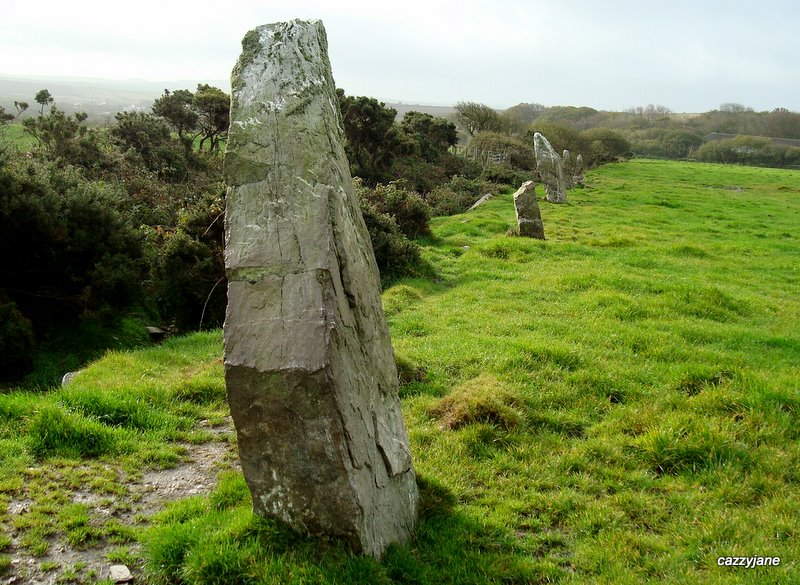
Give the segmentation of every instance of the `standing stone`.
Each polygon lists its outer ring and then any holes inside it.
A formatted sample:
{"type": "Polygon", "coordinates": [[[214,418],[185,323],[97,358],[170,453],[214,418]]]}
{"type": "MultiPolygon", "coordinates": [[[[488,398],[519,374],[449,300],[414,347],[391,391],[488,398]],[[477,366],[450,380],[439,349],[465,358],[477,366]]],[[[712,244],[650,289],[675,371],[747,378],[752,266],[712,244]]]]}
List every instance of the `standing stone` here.
{"type": "Polygon", "coordinates": [[[540,209],[537,200],[535,190],[535,183],[531,181],[524,182],[514,195],[514,202],[519,232],[520,236],[540,239],[544,240],[545,238],[540,209]]]}
{"type": "Polygon", "coordinates": [[[241,464],[257,514],[276,517],[302,533],[343,538],[357,551],[379,557],[390,543],[408,540],[416,521],[419,496],[398,395],[397,369],[381,302],[378,269],[349,172],[336,93],[329,62],[326,35],[321,21],[292,21],[261,26],[245,35],[242,55],[233,71],[231,121],[224,171],[228,189],[225,222],[225,259],[229,285],[225,327],[225,375],[228,398],[237,432],[241,464]]]}
{"type": "Polygon", "coordinates": [[[486,193],[488,194],[485,194],[474,203],[467,211],[471,211],[477,208],[482,205],[494,196],[490,193],[486,193]]]}
{"type": "Polygon", "coordinates": [[[582,186],[584,185],[585,178],[584,177],[584,165],[582,155],[578,154],[576,158],[574,171],[573,176],[573,180],[574,184],[582,186]]]}
{"type": "Polygon", "coordinates": [[[562,168],[563,172],[564,188],[568,190],[574,187],[573,175],[574,169],[574,163],[572,158],[568,149],[564,149],[562,157],[562,168]]]}
{"type": "Polygon", "coordinates": [[[546,192],[547,201],[554,203],[566,203],[566,198],[563,175],[562,162],[559,156],[554,150],[547,139],[541,134],[537,132],[534,135],[534,147],[538,171],[546,192]]]}

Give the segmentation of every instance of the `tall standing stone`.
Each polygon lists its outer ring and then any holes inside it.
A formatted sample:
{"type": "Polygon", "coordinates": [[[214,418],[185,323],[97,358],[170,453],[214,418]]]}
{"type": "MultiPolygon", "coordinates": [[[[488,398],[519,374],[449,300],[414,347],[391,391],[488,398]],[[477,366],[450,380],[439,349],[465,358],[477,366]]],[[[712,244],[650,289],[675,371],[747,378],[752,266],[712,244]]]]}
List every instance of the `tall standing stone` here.
{"type": "Polygon", "coordinates": [[[225,176],[228,189],[225,221],[225,259],[229,285],[225,328],[225,378],[230,406],[237,432],[241,463],[257,514],[277,517],[304,534],[343,537],[357,551],[379,557],[390,543],[408,539],[415,524],[419,496],[398,395],[397,373],[388,328],[381,304],[378,269],[350,177],[336,93],[329,62],[326,35],[321,21],[294,21],[261,26],[244,36],[242,54],[232,74],[231,124],[225,161],[225,176]]]}
{"type": "Polygon", "coordinates": [[[520,236],[540,239],[545,240],[542,218],[535,191],[535,184],[532,180],[523,183],[514,195],[514,202],[516,215],[520,236]]]}
{"type": "Polygon", "coordinates": [[[582,186],[584,185],[585,178],[584,175],[584,167],[583,158],[580,152],[576,157],[573,179],[574,184],[582,186]]]}
{"type": "Polygon", "coordinates": [[[561,158],[554,150],[547,139],[540,133],[536,132],[534,135],[534,147],[537,165],[537,169],[545,189],[547,201],[555,203],[566,203],[566,191],[564,185],[563,171],[561,158]]]}
{"type": "Polygon", "coordinates": [[[574,162],[568,149],[564,149],[562,157],[562,167],[564,184],[564,188],[568,190],[574,187],[573,175],[574,167],[574,162]]]}

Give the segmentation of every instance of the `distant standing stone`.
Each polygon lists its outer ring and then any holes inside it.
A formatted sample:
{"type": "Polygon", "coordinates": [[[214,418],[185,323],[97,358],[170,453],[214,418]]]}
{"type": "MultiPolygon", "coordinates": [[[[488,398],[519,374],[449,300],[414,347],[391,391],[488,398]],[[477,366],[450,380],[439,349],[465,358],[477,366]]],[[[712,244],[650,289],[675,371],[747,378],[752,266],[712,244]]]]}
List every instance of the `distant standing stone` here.
{"type": "Polygon", "coordinates": [[[562,156],[562,168],[563,172],[564,188],[568,190],[574,187],[573,175],[574,169],[574,162],[568,149],[564,149],[562,156]]]}
{"type": "Polygon", "coordinates": [[[584,166],[582,154],[578,154],[576,158],[575,167],[573,172],[574,176],[573,180],[576,185],[583,186],[585,181],[584,174],[584,166]]]}
{"type": "Polygon", "coordinates": [[[492,198],[494,194],[488,193],[484,195],[473,204],[467,211],[471,211],[475,209],[483,204],[491,198],[492,198]]]}
{"type": "Polygon", "coordinates": [[[61,382],[62,387],[66,386],[72,382],[76,376],[84,370],[79,370],[77,371],[68,372],[63,375],[61,382]]]}
{"type": "Polygon", "coordinates": [[[514,202],[519,232],[520,236],[540,239],[544,240],[545,236],[543,226],[540,209],[537,200],[535,190],[535,183],[532,181],[527,181],[514,193],[514,202]]]}
{"type": "Polygon", "coordinates": [[[224,172],[228,189],[225,222],[225,258],[229,287],[224,334],[226,387],[237,434],[242,470],[251,492],[255,513],[275,517],[304,533],[344,538],[357,551],[379,557],[391,543],[407,541],[416,522],[419,494],[398,396],[398,378],[387,323],[382,309],[378,269],[349,171],[335,86],[330,68],[326,35],[321,21],[293,21],[262,26],[245,34],[242,54],[233,72],[231,121],[224,172]]]}
{"type": "Polygon", "coordinates": [[[561,159],[552,147],[547,139],[540,133],[536,132],[534,135],[534,147],[538,171],[543,185],[545,189],[547,201],[554,203],[566,203],[566,197],[561,159]]]}

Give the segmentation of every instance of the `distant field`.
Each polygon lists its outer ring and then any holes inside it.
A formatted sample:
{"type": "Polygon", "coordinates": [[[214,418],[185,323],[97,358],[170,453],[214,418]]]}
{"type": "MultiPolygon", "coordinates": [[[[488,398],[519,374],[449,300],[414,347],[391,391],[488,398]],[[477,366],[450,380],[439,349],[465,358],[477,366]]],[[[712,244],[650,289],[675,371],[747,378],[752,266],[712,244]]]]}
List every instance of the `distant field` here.
{"type": "Polygon", "coordinates": [[[183,442],[207,441],[200,420],[220,421],[224,413],[220,333],[200,334],[173,341],[162,349],[110,354],[76,379],[74,387],[46,394],[0,394],[0,502],[27,505],[22,513],[0,515],[8,555],[19,546],[39,554],[67,539],[90,549],[118,539],[114,558],[123,558],[150,583],[252,583],[471,584],[800,583],[800,239],[800,172],[634,159],[588,172],[586,189],[571,191],[569,205],[541,203],[547,242],[507,236],[515,218],[510,195],[500,195],[472,213],[433,220],[433,237],[422,243],[437,280],[408,279],[384,291],[383,300],[402,374],[401,398],[423,493],[422,519],[412,544],[391,548],[381,562],[349,555],[340,545],[297,538],[273,522],[253,519],[242,476],[227,474],[213,495],[180,500],[153,521],[124,526],[89,503],[63,505],[89,493],[110,501],[130,493],[120,478],[142,469],[175,464],[183,442]],[[781,557],[780,567],[718,567],[719,556],[781,557]],[[95,484],[87,483],[85,469],[97,474],[95,484]],[[47,433],[51,422],[64,431],[47,433]]]}

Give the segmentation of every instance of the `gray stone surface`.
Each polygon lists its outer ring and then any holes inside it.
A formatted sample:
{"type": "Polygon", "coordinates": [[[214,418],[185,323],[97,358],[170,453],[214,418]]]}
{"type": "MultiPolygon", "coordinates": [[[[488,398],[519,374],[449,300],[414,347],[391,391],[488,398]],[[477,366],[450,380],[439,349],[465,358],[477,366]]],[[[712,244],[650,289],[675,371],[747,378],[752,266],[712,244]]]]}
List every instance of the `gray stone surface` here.
{"type": "Polygon", "coordinates": [[[574,184],[582,186],[584,185],[585,178],[584,175],[584,167],[583,158],[581,154],[576,155],[575,167],[573,173],[573,180],[574,184]]]}
{"type": "Polygon", "coordinates": [[[493,194],[489,193],[485,194],[474,203],[467,211],[471,211],[482,205],[487,201],[493,197],[493,194]]]}
{"type": "Polygon", "coordinates": [[[109,573],[109,577],[112,582],[120,584],[125,583],[129,583],[133,581],[132,575],[130,571],[126,565],[111,565],[109,573]]]}
{"type": "Polygon", "coordinates": [[[65,373],[62,378],[61,382],[61,386],[64,387],[71,383],[83,370],[74,371],[65,373]]]}
{"type": "Polygon", "coordinates": [[[540,133],[534,133],[534,147],[537,165],[537,170],[540,176],[541,181],[545,189],[547,202],[555,203],[565,203],[567,201],[563,175],[562,162],[561,158],[554,150],[547,139],[540,133]]]}
{"type": "Polygon", "coordinates": [[[534,181],[527,181],[514,193],[514,202],[519,232],[520,236],[540,239],[545,240],[544,229],[539,206],[536,198],[535,185],[534,181]]]}
{"type": "Polygon", "coordinates": [[[261,26],[245,35],[242,54],[232,74],[232,116],[224,169],[227,186],[225,261],[229,281],[227,314],[224,328],[226,388],[237,433],[242,468],[258,514],[277,517],[304,534],[342,537],[357,551],[379,557],[390,543],[408,539],[416,521],[419,494],[398,396],[397,373],[387,324],[381,305],[378,269],[350,177],[324,27],[320,21],[292,21],[261,26]]]}
{"type": "Polygon", "coordinates": [[[562,167],[564,184],[564,188],[568,190],[574,187],[573,172],[574,174],[574,161],[568,149],[564,149],[561,159],[562,159],[562,167]]]}

